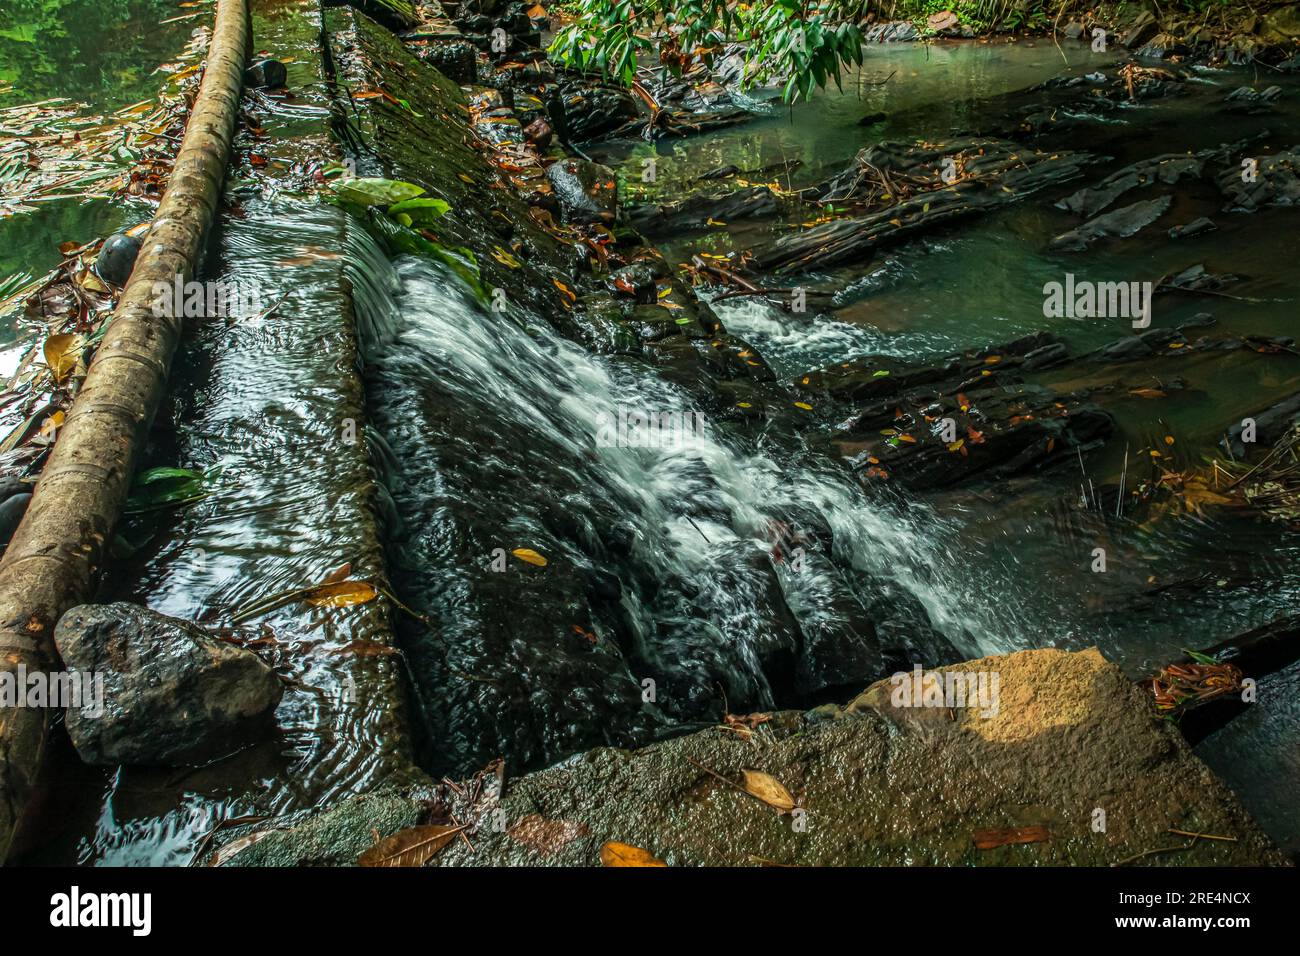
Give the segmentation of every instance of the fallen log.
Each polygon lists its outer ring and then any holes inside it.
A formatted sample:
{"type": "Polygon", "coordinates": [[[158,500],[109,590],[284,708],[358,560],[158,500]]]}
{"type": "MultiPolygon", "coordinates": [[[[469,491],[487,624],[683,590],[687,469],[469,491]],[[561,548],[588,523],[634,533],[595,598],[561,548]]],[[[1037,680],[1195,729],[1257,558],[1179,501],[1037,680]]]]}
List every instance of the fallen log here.
{"type": "MultiPolygon", "coordinates": [[[[0,563],[0,672],[48,672],[60,666],[52,638],[55,623],[70,606],[90,600],[150,427],[164,391],[167,373],[182,330],[182,316],[154,315],[154,283],[191,279],[219,200],[237,115],[249,42],[248,0],[219,0],[204,74],[168,185],[131,276],[34,492],[28,509],[0,563]]],[[[17,706],[0,709],[0,862],[10,858],[18,846],[17,837],[35,793],[55,708],[17,706]]]]}

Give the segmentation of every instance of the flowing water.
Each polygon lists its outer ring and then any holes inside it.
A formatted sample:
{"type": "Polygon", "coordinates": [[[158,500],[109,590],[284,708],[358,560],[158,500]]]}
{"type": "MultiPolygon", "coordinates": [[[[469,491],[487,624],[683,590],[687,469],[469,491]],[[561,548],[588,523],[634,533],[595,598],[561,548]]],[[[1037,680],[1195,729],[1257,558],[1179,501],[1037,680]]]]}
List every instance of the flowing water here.
{"type": "MultiPolygon", "coordinates": [[[[634,358],[592,355],[532,315],[490,311],[441,266],[406,257],[391,262],[361,227],[330,207],[245,185],[217,237],[204,276],[254,285],[274,311],[205,322],[187,340],[150,458],[159,464],[223,468],[210,499],[144,530],[107,591],[181,617],[213,621],[256,596],[311,583],[346,560],[391,586],[412,614],[375,604],[334,613],[282,608],[250,634],[297,683],[281,703],[275,739],[194,772],[68,770],[80,791],[48,858],[89,863],[190,862],[202,837],[224,819],[310,808],[403,769],[409,751],[434,772],[469,772],[501,753],[534,768],[601,741],[621,744],[697,726],[722,697],[733,712],[841,699],[858,690],[857,673],[1033,647],[1097,645],[1134,674],[1285,612],[1300,594],[1295,537],[1235,516],[1180,516],[1148,526],[1110,522],[1072,506],[1082,476],[1067,473],[1018,488],[868,500],[846,470],[774,434],[753,440],[702,414],[709,399],[634,358]],[[651,444],[609,440],[619,420],[670,409],[690,424],[651,444]],[[1151,583],[1185,579],[1189,568],[1217,583],[1176,600],[1144,593],[1151,583]],[[1089,553],[1102,540],[1114,573],[1088,574],[1089,553]],[[546,555],[545,569],[512,557],[518,547],[546,555]],[[857,659],[870,629],[884,657],[857,659]],[[405,687],[419,740],[405,739],[405,687]],[[344,421],[360,422],[362,441],[345,441],[344,421]],[[791,571],[796,548],[808,569],[791,571]]],[[[717,304],[727,328],[753,342],[783,378],[867,353],[925,359],[1047,328],[1081,351],[1123,336],[1121,323],[1044,320],[1041,285],[1083,267],[1095,278],[1128,278],[1136,261],[1151,278],[1198,261],[1250,277],[1240,292],[1263,302],[1157,300],[1156,325],[1208,311],[1235,333],[1290,334],[1299,290],[1283,237],[1296,231],[1288,210],[1220,220],[1220,232],[1176,244],[1144,237],[1072,258],[1045,252],[1047,240],[1074,223],[1038,201],[899,248],[866,265],[811,277],[835,295],[830,308],[800,317],[743,299],[717,304]]],[[[891,138],[938,140],[984,121],[999,96],[1062,73],[1094,70],[1111,58],[1071,50],[1069,65],[1051,42],[876,48],[845,90],[735,128],[679,142],[609,146],[599,156],[632,170],[653,153],[660,178],[641,197],[668,198],[724,163],[750,169],[802,159],[784,185],[804,185],[844,166],[864,144],[891,138]]],[[[1114,408],[1123,434],[1088,466],[1089,477],[1108,478],[1124,452],[1171,432],[1189,463],[1212,444],[1228,420],[1296,391],[1297,367],[1234,353],[1180,365],[1190,387],[1156,416],[1138,402],[1114,408]]],[[[1290,702],[1242,717],[1201,749],[1278,839],[1293,845],[1298,831],[1285,806],[1300,777],[1292,749],[1300,714],[1290,702]]],[[[1197,104],[1142,108],[1077,145],[1124,161],[1242,138],[1248,121],[1197,122],[1197,104]]],[[[290,75],[298,97],[268,121],[281,172],[324,148],[322,79],[303,62],[290,75]]],[[[308,48],[316,5],[257,4],[259,47],[308,48]]],[[[745,247],[768,228],[736,227],[667,243],[670,260],[745,247]]],[[[77,233],[111,227],[123,211],[66,210],[77,233]]],[[[1264,684],[1269,700],[1295,701],[1293,670],[1264,684]]],[[[103,109],[138,97],[131,81],[103,86],[103,109]]],[[[38,73],[21,89],[33,96],[61,93],[58,80],[38,73]]],[[[69,221],[40,218],[53,244],[68,238],[69,221]]],[[[0,262],[32,263],[0,232],[0,262]]],[[[1249,76],[1206,74],[1206,90],[1248,82],[1249,76]]],[[[1189,199],[1186,219],[1214,208],[1208,196],[1189,199]]],[[[0,67],[32,69],[8,53],[0,67]]],[[[143,45],[134,60],[166,58],[143,45]]]]}

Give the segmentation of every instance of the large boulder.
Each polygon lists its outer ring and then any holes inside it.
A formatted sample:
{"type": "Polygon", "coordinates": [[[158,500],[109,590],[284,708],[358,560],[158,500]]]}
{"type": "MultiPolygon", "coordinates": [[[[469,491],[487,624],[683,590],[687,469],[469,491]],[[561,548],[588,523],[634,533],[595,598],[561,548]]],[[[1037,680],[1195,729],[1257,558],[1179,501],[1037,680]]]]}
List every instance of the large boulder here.
{"type": "Polygon", "coordinates": [[[64,614],[55,628],[54,641],[69,671],[103,679],[103,707],[68,708],[65,721],[72,741],[83,761],[96,765],[183,765],[221,754],[252,738],[278,703],[283,689],[281,679],[257,655],[220,640],[192,624],[128,603],[76,606],[64,614]]]}
{"type": "MultiPolygon", "coordinates": [[[[601,747],[543,771],[507,781],[505,799],[488,798],[456,813],[470,827],[473,850],[456,840],[432,859],[438,866],[598,865],[605,841],[633,844],[671,865],[1111,865],[1182,842],[1168,830],[1230,835],[1234,840],[1194,840],[1184,849],[1155,858],[1165,865],[1285,865],[1286,860],[1225,785],[1197,758],[1172,724],[1159,720],[1139,688],[1095,649],[1075,653],[1047,648],[972,661],[931,672],[924,684],[955,698],[959,686],[985,688],[964,705],[901,699],[892,681],[878,682],[847,706],[776,714],[705,730],[633,751],[601,747]],[[761,771],[785,786],[801,813],[783,813],[742,791],[742,770],[761,771]]],[[[418,786],[409,794],[359,796],[315,817],[287,820],[229,857],[235,865],[350,864],[380,837],[427,819],[418,786]]]]}

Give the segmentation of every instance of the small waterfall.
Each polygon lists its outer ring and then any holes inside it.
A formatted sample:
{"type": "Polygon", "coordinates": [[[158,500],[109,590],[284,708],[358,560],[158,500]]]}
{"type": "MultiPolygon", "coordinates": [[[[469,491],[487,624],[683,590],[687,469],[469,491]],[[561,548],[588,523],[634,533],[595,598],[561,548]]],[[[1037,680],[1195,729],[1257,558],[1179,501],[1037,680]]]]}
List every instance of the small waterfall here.
{"type": "Polygon", "coordinates": [[[456,766],[504,751],[528,762],[551,760],[593,742],[633,740],[667,722],[699,720],[724,703],[735,713],[840,697],[895,669],[994,651],[984,628],[977,643],[966,630],[977,617],[942,549],[943,529],[927,508],[869,500],[846,472],[806,454],[797,460],[743,449],[702,414],[692,396],[635,359],[591,354],[530,316],[487,311],[441,265],[407,257],[391,263],[362,232],[354,244],[353,279],[369,404],[396,515],[389,545],[393,579],[403,599],[435,623],[434,633],[412,624],[405,642],[428,723],[434,764],[456,766]],[[515,547],[532,549],[548,559],[543,571],[506,557],[515,547]],[[655,690],[647,707],[646,677],[655,690]]]}

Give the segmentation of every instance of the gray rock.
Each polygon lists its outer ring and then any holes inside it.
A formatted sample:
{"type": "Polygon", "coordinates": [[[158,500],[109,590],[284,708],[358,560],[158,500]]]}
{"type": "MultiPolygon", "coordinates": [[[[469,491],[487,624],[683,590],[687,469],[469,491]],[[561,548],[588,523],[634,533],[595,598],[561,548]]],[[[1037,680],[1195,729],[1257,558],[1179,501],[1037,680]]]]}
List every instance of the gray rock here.
{"type": "Polygon", "coordinates": [[[0,548],[6,547],[19,524],[32,497],[29,492],[20,492],[6,497],[0,505],[0,548]]]}
{"type": "Polygon", "coordinates": [[[605,166],[577,159],[566,159],[555,163],[546,170],[548,177],[569,221],[596,223],[612,223],[617,211],[617,180],[613,171],[605,166]]]}
{"type": "Polygon", "coordinates": [[[478,50],[473,44],[463,40],[456,40],[449,42],[430,43],[419,51],[420,58],[437,69],[449,79],[458,84],[466,84],[473,83],[476,77],[478,50]]]}
{"type": "Polygon", "coordinates": [[[1169,234],[1171,239],[1185,238],[1216,230],[1218,228],[1216,223],[1207,217],[1201,217],[1188,223],[1179,225],[1170,229],[1169,234]]]}
{"type": "Polygon", "coordinates": [[[280,89],[286,86],[287,78],[287,69],[283,62],[273,59],[264,59],[252,65],[245,71],[244,80],[246,86],[263,89],[280,89]]]}
{"type": "Polygon", "coordinates": [[[898,21],[872,25],[864,29],[864,41],[869,42],[879,43],[896,42],[913,42],[920,39],[920,33],[914,23],[910,21],[898,21]]]}
{"type": "Polygon", "coordinates": [[[110,236],[104,243],[95,261],[94,267],[97,274],[105,281],[120,287],[125,285],[131,274],[141,246],[141,240],[137,237],[121,233],[117,233],[110,236]]]}
{"type": "Polygon", "coordinates": [[[106,605],[80,605],[66,612],[55,627],[54,642],[69,671],[103,676],[103,708],[68,708],[66,726],[81,759],[93,765],[183,765],[220,755],[251,739],[277,705],[284,689],[278,676],[257,655],[217,639],[193,624],[126,602],[106,605]]]}
{"type": "Polygon", "coordinates": [[[1165,196],[1154,199],[1139,202],[1096,217],[1083,225],[1053,239],[1049,246],[1055,251],[1081,251],[1090,243],[1101,238],[1128,238],[1158,219],[1169,209],[1173,197],[1165,196]]]}

